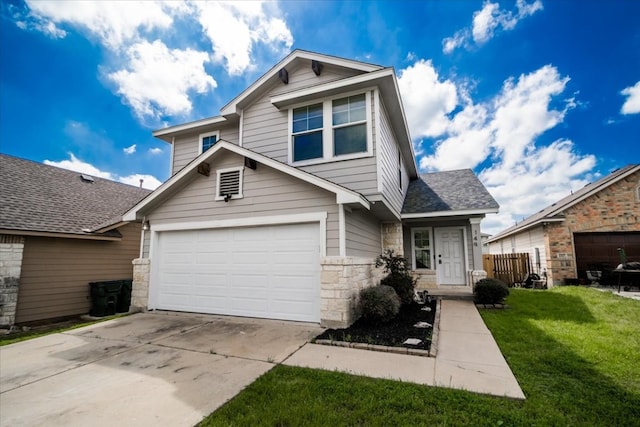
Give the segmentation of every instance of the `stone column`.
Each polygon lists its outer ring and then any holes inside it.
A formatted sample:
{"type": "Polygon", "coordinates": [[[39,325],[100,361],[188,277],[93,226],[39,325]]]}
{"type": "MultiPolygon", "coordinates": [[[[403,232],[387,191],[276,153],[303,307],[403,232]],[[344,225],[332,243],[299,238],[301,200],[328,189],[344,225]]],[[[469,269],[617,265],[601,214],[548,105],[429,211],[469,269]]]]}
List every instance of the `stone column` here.
{"type": "Polygon", "coordinates": [[[24,247],[24,237],[20,236],[6,235],[0,235],[0,327],[11,327],[15,322],[15,318],[18,299],[18,292],[19,288],[24,247]]]}
{"type": "Polygon", "coordinates": [[[131,304],[130,311],[135,312],[146,311],[148,307],[150,274],[150,260],[146,258],[139,258],[132,261],[133,267],[133,278],[131,304]]]}
{"type": "Polygon", "coordinates": [[[382,223],[382,236],[383,250],[391,249],[398,255],[403,255],[404,251],[403,242],[403,235],[402,224],[399,222],[394,222],[390,223],[382,223]]]}

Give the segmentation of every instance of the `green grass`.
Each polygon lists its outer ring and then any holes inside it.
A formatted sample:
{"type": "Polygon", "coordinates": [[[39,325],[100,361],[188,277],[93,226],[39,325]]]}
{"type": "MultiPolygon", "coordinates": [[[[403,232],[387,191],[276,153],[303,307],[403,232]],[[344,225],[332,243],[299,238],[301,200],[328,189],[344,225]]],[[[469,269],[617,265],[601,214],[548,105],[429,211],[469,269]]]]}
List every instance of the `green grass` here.
{"type": "Polygon", "coordinates": [[[201,426],[311,426],[315,425],[414,426],[640,426],[640,302],[589,289],[574,287],[561,287],[549,291],[513,290],[508,300],[510,310],[482,310],[482,315],[497,341],[527,397],[525,402],[455,390],[360,377],[334,372],[279,366],[264,375],[237,396],[204,420],[201,426]]]}
{"type": "Polygon", "coordinates": [[[78,319],[74,319],[56,324],[38,326],[26,331],[20,331],[4,335],[0,335],[0,347],[11,344],[24,341],[43,336],[75,329],[93,324],[129,315],[127,313],[123,313],[102,318],[98,320],[92,320],[86,321],[78,319]]]}

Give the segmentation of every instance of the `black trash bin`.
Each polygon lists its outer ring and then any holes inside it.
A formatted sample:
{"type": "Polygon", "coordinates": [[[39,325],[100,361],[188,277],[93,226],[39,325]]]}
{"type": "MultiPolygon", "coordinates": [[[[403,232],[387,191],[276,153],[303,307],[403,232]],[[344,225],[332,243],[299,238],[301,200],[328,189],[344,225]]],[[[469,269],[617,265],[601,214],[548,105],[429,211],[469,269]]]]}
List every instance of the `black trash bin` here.
{"type": "Polygon", "coordinates": [[[101,317],[115,314],[117,309],[119,297],[121,292],[122,284],[122,280],[116,280],[112,281],[90,282],[91,307],[90,316],[101,317]]]}
{"type": "Polygon", "coordinates": [[[120,293],[118,298],[116,310],[119,313],[125,313],[129,312],[131,303],[132,280],[121,280],[121,286],[120,293]]]}

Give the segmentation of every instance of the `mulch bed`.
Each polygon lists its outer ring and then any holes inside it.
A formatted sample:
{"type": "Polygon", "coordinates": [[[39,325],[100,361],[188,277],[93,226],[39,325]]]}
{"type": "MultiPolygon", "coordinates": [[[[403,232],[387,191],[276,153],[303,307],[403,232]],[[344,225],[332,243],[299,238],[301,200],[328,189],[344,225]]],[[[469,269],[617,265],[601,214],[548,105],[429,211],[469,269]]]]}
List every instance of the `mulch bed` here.
{"type": "Polygon", "coordinates": [[[342,329],[328,329],[315,338],[319,340],[324,340],[354,342],[426,350],[430,350],[433,328],[420,329],[413,326],[419,322],[426,322],[433,325],[435,317],[437,301],[435,299],[425,305],[414,304],[402,306],[398,315],[390,322],[379,324],[372,324],[365,322],[361,319],[348,328],[342,329]],[[404,345],[403,342],[408,338],[419,338],[423,343],[416,345],[404,345]],[[421,310],[424,306],[432,307],[430,312],[421,310]]]}

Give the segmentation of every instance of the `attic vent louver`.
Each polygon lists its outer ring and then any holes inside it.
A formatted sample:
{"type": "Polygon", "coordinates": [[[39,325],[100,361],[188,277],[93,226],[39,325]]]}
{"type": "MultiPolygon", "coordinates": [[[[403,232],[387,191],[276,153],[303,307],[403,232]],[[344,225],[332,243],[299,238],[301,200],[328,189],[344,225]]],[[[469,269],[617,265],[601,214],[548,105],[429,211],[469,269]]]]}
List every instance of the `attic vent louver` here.
{"type": "Polygon", "coordinates": [[[94,178],[88,175],[82,174],[81,173],[80,177],[83,182],[91,183],[95,182],[94,178]]]}
{"type": "Polygon", "coordinates": [[[219,189],[218,196],[224,198],[227,202],[232,196],[240,195],[240,170],[235,170],[231,171],[221,172],[219,175],[219,189]]]}

